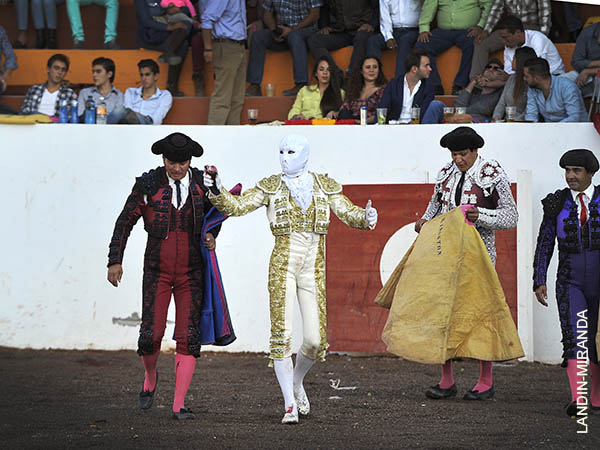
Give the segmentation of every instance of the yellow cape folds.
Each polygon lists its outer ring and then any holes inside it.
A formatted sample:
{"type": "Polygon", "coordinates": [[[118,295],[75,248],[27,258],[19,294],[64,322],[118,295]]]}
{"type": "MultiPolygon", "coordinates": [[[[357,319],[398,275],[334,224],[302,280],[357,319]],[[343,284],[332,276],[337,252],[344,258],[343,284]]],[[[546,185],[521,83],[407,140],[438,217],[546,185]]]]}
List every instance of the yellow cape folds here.
{"type": "Polygon", "coordinates": [[[43,114],[21,115],[8,115],[0,114],[0,123],[7,124],[24,124],[47,123],[52,123],[53,121],[47,116],[43,114]]]}
{"type": "Polygon", "coordinates": [[[382,336],[388,351],[406,359],[422,363],[441,364],[454,357],[465,357],[491,361],[500,361],[523,357],[524,353],[500,283],[495,268],[475,227],[467,225],[461,210],[457,208],[426,223],[415,241],[375,299],[378,305],[391,309],[382,336]]]}

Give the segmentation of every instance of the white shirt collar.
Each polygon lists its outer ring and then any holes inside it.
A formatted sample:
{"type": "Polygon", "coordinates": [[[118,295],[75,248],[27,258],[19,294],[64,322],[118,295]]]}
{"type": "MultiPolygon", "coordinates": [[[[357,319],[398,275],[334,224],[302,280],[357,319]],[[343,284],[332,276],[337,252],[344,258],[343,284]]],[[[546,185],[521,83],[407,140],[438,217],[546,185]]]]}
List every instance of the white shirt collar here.
{"type": "MultiPolygon", "coordinates": [[[[583,191],[582,191],[587,198],[586,200],[589,201],[592,199],[594,193],[595,187],[593,183],[590,183],[590,187],[589,185],[588,188],[583,191]]],[[[577,200],[580,192],[578,191],[571,190],[571,193],[574,200],[577,200]]]]}
{"type": "MultiPolygon", "coordinates": [[[[188,189],[190,181],[190,177],[189,170],[185,177],[180,180],[181,184],[181,187],[186,190],[188,189]]],[[[170,177],[167,172],[167,174],[168,179],[171,186],[171,187],[175,188],[175,180],[170,177]]]]}

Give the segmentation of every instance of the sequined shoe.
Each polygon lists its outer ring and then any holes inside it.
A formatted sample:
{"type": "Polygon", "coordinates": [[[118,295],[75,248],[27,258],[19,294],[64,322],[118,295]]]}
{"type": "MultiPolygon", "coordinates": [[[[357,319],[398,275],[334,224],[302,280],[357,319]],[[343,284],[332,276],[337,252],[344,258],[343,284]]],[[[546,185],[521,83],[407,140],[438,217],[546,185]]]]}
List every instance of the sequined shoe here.
{"type": "Polygon", "coordinates": [[[298,413],[303,416],[307,416],[310,412],[310,404],[304,389],[303,387],[299,392],[294,391],[294,395],[297,405],[298,413]]]}
{"type": "Polygon", "coordinates": [[[286,412],[282,419],[282,424],[297,424],[299,420],[297,408],[294,408],[294,405],[290,405],[286,411],[286,412]]]}

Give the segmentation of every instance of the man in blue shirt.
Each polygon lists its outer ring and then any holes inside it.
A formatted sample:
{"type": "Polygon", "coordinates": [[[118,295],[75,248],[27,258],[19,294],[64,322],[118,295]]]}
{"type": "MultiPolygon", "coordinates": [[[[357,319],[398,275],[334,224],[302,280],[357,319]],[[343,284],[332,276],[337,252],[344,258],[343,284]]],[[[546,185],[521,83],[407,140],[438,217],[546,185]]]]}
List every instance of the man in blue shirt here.
{"type": "Polygon", "coordinates": [[[100,57],[93,60],[92,65],[92,75],[94,86],[82,89],[79,94],[78,107],[78,114],[81,123],[84,115],[86,99],[91,96],[97,106],[102,100],[106,105],[107,123],[113,123],[114,115],[110,114],[118,107],[124,104],[124,99],[123,93],[114,87],[113,84],[116,71],[116,66],[113,60],[105,57],[100,57]]]}
{"type": "Polygon", "coordinates": [[[152,124],[156,125],[161,124],[170,109],[172,105],[172,94],[167,90],[162,90],[157,87],[157,83],[159,75],[159,66],[154,60],[148,59],[143,59],[138,64],[141,82],[140,88],[128,88],[125,93],[124,98],[124,105],[116,107],[108,117],[108,123],[141,124],[152,124]]]}
{"type": "Polygon", "coordinates": [[[239,125],[244,99],[246,68],[245,41],[246,37],[246,10],[245,1],[239,0],[222,0],[216,1],[201,2],[202,18],[201,22],[204,44],[204,59],[207,64],[213,64],[214,78],[214,87],[210,102],[208,125],[223,125],[228,124],[239,125]]]}
{"type": "Polygon", "coordinates": [[[534,58],[526,61],[524,65],[524,79],[528,86],[527,103],[525,121],[540,122],[540,117],[546,122],[584,122],[588,120],[580,90],[574,82],[565,77],[551,76],[548,62],[542,58],[534,58]]]}

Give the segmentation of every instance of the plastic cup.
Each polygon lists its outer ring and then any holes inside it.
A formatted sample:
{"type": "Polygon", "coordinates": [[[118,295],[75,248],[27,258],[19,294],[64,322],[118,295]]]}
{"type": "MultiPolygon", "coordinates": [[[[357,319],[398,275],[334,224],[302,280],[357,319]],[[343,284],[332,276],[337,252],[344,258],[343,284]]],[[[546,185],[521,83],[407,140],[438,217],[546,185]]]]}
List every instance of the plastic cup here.
{"type": "Polygon", "coordinates": [[[411,124],[419,124],[420,122],[420,107],[412,107],[411,110],[411,124]]]}
{"type": "Polygon", "coordinates": [[[505,111],[506,117],[506,121],[509,122],[515,122],[517,113],[517,109],[516,106],[506,106],[505,111]]]}
{"type": "Polygon", "coordinates": [[[256,125],[258,118],[258,114],[259,110],[257,109],[248,109],[247,111],[248,117],[248,121],[250,125],[256,125]]]}
{"type": "Polygon", "coordinates": [[[454,107],[444,107],[443,111],[444,113],[444,118],[447,118],[452,116],[453,114],[454,116],[454,111],[455,111],[454,107]]]}
{"type": "Polygon", "coordinates": [[[267,85],[266,83],[266,96],[269,97],[273,97],[275,94],[275,89],[273,84],[272,83],[268,83],[267,85]]]}
{"type": "Polygon", "coordinates": [[[387,108],[377,108],[377,123],[380,124],[386,124],[387,114],[387,108]]]}
{"type": "Polygon", "coordinates": [[[467,114],[466,113],[467,107],[456,107],[455,110],[457,115],[467,114]]]}

